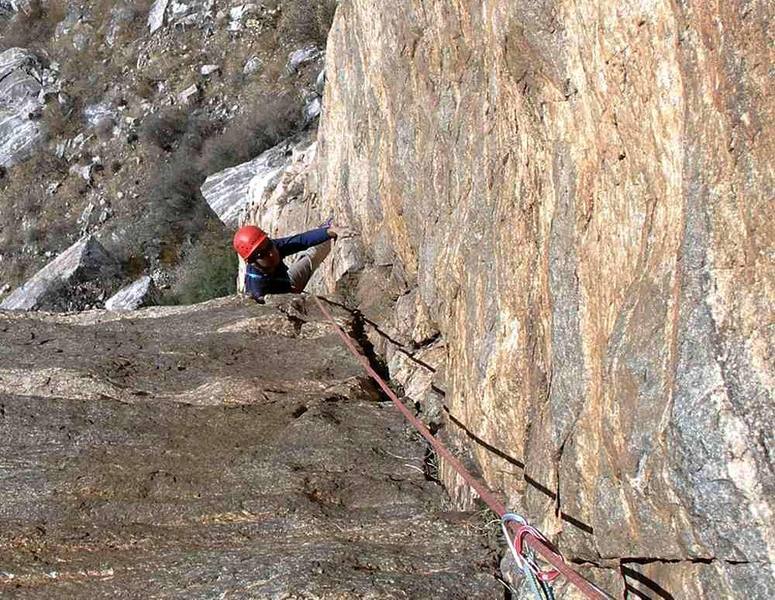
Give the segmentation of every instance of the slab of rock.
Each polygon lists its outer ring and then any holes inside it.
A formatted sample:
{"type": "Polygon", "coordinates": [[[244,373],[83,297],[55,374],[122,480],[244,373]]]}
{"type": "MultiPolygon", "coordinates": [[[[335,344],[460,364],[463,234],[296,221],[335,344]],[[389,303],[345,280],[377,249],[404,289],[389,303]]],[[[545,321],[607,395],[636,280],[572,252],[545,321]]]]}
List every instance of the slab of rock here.
{"type": "Polygon", "coordinates": [[[155,304],[157,300],[157,291],[151,276],[145,276],[123,288],[108,299],[105,303],[105,310],[134,310],[141,307],[155,304]]]}
{"type": "MultiPolygon", "coordinates": [[[[426,448],[409,430],[392,404],[381,401],[335,333],[309,305],[269,307],[229,298],[186,307],[157,307],[134,313],[87,312],[76,315],[0,314],[0,454],[4,465],[0,486],[0,595],[12,597],[138,598],[147,596],[209,598],[247,597],[264,598],[326,598],[408,598],[489,600],[503,596],[502,586],[494,577],[495,558],[488,548],[482,523],[476,514],[451,511],[442,488],[424,475],[426,448]]],[[[347,312],[335,316],[350,325],[347,312]]]]}
{"type": "Polygon", "coordinates": [[[69,308],[67,299],[78,295],[80,284],[96,281],[100,282],[113,278],[116,274],[118,266],[101,245],[92,235],[78,241],[45,266],[26,282],[6,297],[0,305],[0,309],[13,310],[60,310],[69,308]]]}

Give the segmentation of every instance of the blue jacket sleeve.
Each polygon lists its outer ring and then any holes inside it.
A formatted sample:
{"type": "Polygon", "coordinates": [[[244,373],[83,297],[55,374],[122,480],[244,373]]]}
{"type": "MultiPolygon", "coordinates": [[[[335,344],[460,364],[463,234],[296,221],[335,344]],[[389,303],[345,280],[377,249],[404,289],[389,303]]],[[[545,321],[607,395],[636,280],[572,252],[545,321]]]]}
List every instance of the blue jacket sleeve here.
{"type": "Polygon", "coordinates": [[[285,257],[307,249],[325,242],[329,239],[327,231],[328,227],[321,227],[313,230],[283,238],[275,239],[274,242],[281,256],[285,257]]]}

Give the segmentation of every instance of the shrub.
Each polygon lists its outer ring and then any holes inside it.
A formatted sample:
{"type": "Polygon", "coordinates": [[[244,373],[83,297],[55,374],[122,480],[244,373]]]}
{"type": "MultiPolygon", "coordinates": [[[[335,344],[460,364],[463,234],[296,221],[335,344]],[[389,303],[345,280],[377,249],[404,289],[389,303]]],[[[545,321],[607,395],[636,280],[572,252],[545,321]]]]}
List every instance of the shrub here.
{"type": "Polygon", "coordinates": [[[26,276],[41,266],[47,259],[36,254],[29,254],[29,250],[50,250],[57,253],[69,244],[69,230],[78,215],[64,216],[61,207],[61,198],[52,201],[46,194],[46,188],[49,181],[66,176],[68,164],[42,149],[26,161],[7,170],[0,182],[0,253],[7,258],[0,262],[0,281],[16,285],[26,276]],[[23,227],[25,220],[29,226],[23,227]]]}
{"type": "Polygon", "coordinates": [[[142,123],[140,130],[140,135],[142,140],[167,152],[171,152],[186,131],[188,126],[189,120],[185,112],[179,109],[167,109],[149,116],[142,123]]]}
{"type": "Polygon", "coordinates": [[[79,120],[76,117],[76,112],[73,107],[63,108],[56,100],[49,99],[43,108],[42,114],[42,118],[48,129],[48,133],[53,137],[63,137],[76,135],[80,128],[79,120]]]}
{"type": "Polygon", "coordinates": [[[149,99],[153,97],[156,91],[156,81],[149,77],[143,75],[139,75],[134,84],[134,93],[144,99],[149,99]]]}
{"type": "Polygon", "coordinates": [[[211,211],[202,197],[199,188],[204,178],[191,156],[183,152],[177,152],[165,168],[160,168],[152,178],[148,186],[146,200],[146,210],[138,231],[137,241],[141,246],[144,254],[151,256],[162,256],[168,262],[177,258],[177,249],[187,236],[195,236],[202,227],[211,211]]]}
{"type": "Polygon", "coordinates": [[[236,293],[237,260],[231,245],[229,234],[221,224],[212,222],[199,240],[184,257],[177,271],[177,280],[170,293],[164,299],[164,303],[191,304],[236,293]]]}
{"type": "Polygon", "coordinates": [[[158,257],[167,264],[177,262],[180,247],[186,239],[195,239],[207,222],[213,218],[213,213],[201,195],[200,187],[206,177],[199,163],[199,153],[205,141],[214,129],[213,123],[196,115],[187,116],[181,113],[186,123],[176,122],[175,149],[166,161],[161,162],[150,178],[145,188],[146,207],[134,240],[145,255],[158,257]]]}
{"type": "Polygon", "coordinates": [[[66,9],[66,1],[52,0],[45,2],[38,0],[31,0],[28,7],[22,9],[7,23],[4,30],[0,32],[0,50],[16,47],[22,47],[38,50],[46,48],[59,22],[65,17],[66,9]]]}
{"type": "Polygon", "coordinates": [[[290,95],[280,95],[278,96],[266,96],[259,99],[256,105],[228,124],[221,134],[206,141],[202,149],[201,167],[204,173],[208,175],[250,160],[276,144],[289,135],[299,123],[299,106],[290,95]]]}
{"type": "Polygon", "coordinates": [[[284,3],[278,29],[281,35],[300,43],[314,42],[321,47],[325,47],[328,34],[332,24],[337,4],[337,0],[289,0],[284,3]]]}

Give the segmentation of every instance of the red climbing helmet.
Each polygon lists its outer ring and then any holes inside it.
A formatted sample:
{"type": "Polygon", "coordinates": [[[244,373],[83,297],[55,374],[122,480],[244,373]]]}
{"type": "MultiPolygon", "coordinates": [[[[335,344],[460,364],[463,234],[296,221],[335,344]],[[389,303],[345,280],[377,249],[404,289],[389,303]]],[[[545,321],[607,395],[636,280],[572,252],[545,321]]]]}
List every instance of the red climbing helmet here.
{"type": "Polygon", "coordinates": [[[252,225],[247,225],[238,229],[233,240],[233,245],[236,251],[243,259],[247,260],[254,251],[269,239],[266,233],[261,229],[252,225]]]}

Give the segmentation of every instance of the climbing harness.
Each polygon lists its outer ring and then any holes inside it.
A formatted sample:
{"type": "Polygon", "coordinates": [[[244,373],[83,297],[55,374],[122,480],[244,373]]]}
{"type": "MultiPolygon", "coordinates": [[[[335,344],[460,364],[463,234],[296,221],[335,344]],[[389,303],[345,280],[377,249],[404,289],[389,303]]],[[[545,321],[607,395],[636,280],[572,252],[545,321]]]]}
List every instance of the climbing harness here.
{"type": "Polygon", "coordinates": [[[612,600],[612,597],[601,590],[569,566],[561,555],[552,548],[546,538],[521,517],[507,511],[505,505],[497,499],[489,489],[464,468],[460,462],[399,399],[393,391],[371,366],[365,356],[358,351],[350,337],[347,335],[321,301],[321,297],[312,295],[318,307],[331,324],[348,349],[404,416],[431,445],[436,451],[501,519],[502,527],[511,551],[518,565],[528,578],[533,577],[544,587],[537,587],[537,597],[542,600],[552,600],[553,596],[540,596],[541,590],[549,589],[548,593],[552,594],[549,584],[561,574],[578,588],[585,596],[594,600],[612,600]],[[545,572],[539,569],[534,559],[538,554],[554,568],[545,572]]]}

